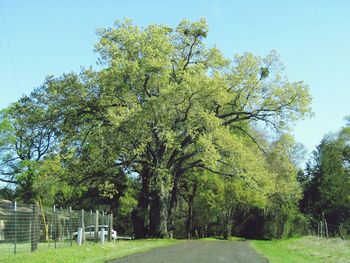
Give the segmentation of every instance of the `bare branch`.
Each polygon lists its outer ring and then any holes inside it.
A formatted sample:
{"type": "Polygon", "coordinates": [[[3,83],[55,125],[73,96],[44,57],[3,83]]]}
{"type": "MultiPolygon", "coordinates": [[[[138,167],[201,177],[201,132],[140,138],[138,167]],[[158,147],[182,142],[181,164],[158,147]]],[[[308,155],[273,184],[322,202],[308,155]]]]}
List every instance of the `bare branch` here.
{"type": "Polygon", "coordinates": [[[252,135],[245,130],[241,127],[237,126],[230,126],[233,128],[239,129],[241,131],[249,137],[256,145],[259,149],[260,150],[267,156],[267,155],[266,151],[262,148],[252,135]]]}

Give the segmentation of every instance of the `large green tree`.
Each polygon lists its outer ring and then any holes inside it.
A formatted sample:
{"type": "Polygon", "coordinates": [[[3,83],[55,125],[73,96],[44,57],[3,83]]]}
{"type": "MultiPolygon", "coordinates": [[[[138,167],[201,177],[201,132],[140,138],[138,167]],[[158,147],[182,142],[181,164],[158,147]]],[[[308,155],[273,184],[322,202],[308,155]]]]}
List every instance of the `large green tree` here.
{"type": "Polygon", "coordinates": [[[240,177],[254,183],[254,177],[240,169],[239,163],[248,162],[244,157],[244,145],[237,134],[243,131],[249,137],[249,127],[255,123],[265,124],[277,130],[284,130],[289,122],[304,116],[309,110],[310,97],[306,86],[301,82],[289,82],[282,74],[278,56],[273,52],[264,59],[248,53],[236,56],[232,62],[224,57],[217,48],[206,48],[203,40],[207,35],[208,30],[205,20],[193,23],[184,20],[174,29],[155,25],[140,29],[129,22],[117,23],[114,27],[100,31],[101,39],[97,48],[106,67],[100,74],[105,86],[118,95],[112,96],[116,106],[108,111],[112,125],[116,128],[117,140],[116,145],[121,145],[119,152],[120,163],[132,168],[141,176],[144,186],[138,205],[142,220],[147,212],[150,216],[150,234],[157,236],[168,236],[168,230],[173,228],[173,218],[177,200],[178,186],[180,178],[193,169],[202,169],[218,174],[240,177]],[[149,206],[151,211],[145,211],[149,206]]]}
{"type": "Polygon", "coordinates": [[[159,25],[152,25],[145,28],[137,27],[128,20],[116,23],[113,27],[99,30],[100,39],[95,49],[100,55],[99,61],[101,66],[99,70],[87,69],[78,74],[66,74],[59,78],[48,78],[38,92],[46,108],[55,118],[58,145],[63,167],[72,171],[74,175],[73,182],[77,185],[85,183],[95,185],[105,181],[104,191],[112,191],[110,185],[120,186],[117,179],[126,175],[139,178],[141,187],[137,198],[139,203],[133,214],[136,236],[170,237],[175,227],[174,221],[178,200],[180,182],[194,172],[205,172],[243,181],[249,187],[265,191],[269,189],[269,175],[257,155],[257,148],[263,151],[257,130],[268,127],[268,134],[287,131],[290,123],[309,114],[310,97],[307,86],[302,82],[291,82],[283,75],[283,68],[275,51],[263,58],[249,53],[235,56],[232,60],[225,58],[217,48],[207,48],[204,41],[209,31],[205,19],[195,22],[183,21],[175,28],[159,25]]]}

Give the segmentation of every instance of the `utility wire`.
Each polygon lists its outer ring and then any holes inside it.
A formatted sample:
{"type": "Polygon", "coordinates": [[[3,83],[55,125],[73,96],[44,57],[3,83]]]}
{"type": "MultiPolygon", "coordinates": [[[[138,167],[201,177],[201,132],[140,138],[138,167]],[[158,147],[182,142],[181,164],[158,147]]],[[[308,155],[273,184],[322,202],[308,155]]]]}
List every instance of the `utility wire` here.
{"type": "Polygon", "coordinates": [[[2,15],[4,26],[5,33],[7,40],[7,42],[9,49],[10,56],[12,67],[13,72],[15,80],[15,84],[17,92],[18,97],[19,96],[21,95],[20,92],[19,84],[17,74],[14,57],[13,55],[12,48],[8,32],[6,18],[3,6],[2,5],[2,1],[0,1],[0,7],[2,15]]]}

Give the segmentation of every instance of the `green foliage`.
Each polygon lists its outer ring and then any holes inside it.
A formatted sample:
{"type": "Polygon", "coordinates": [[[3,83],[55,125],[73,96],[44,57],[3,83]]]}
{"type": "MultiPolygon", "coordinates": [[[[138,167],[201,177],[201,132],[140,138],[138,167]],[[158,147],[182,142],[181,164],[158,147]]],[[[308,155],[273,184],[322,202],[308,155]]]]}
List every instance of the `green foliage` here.
{"type": "Polygon", "coordinates": [[[41,199],[44,206],[52,206],[58,203],[62,203],[69,198],[74,194],[74,190],[72,186],[68,184],[65,173],[61,166],[61,161],[59,156],[54,156],[41,161],[35,162],[35,176],[33,180],[33,191],[36,195],[36,197],[41,199]]]}
{"type": "Polygon", "coordinates": [[[140,227],[140,236],[168,237],[175,228],[176,210],[182,201],[197,216],[188,216],[192,226],[196,219],[197,227],[205,228],[209,224],[220,224],[225,221],[228,227],[233,213],[239,207],[258,209],[271,206],[282,207],[286,204],[294,203],[299,194],[295,167],[288,154],[292,144],[286,136],[276,142],[258,130],[266,127],[270,134],[287,132],[294,121],[309,115],[311,98],[307,86],[302,82],[290,82],[285,75],[279,57],[274,50],[264,58],[250,53],[236,55],[233,60],[225,58],[219,49],[205,46],[204,40],[208,34],[208,27],[205,19],[195,22],[183,21],[175,28],[159,25],[151,25],[141,29],[129,20],[117,21],[113,27],[98,30],[99,40],[95,47],[101,67],[97,70],[91,68],[82,70],[81,74],[69,73],[57,78],[49,76],[41,87],[9,108],[9,124],[3,121],[0,138],[13,146],[21,142],[21,146],[1,154],[5,161],[8,155],[16,157],[11,175],[23,193],[23,198],[32,199],[44,189],[58,202],[78,204],[88,209],[93,199],[96,204],[109,204],[112,210],[119,208],[123,216],[132,211],[134,220],[140,227]],[[132,178],[136,178],[141,190],[137,191],[127,183],[132,178]],[[279,197],[278,202],[270,194],[279,197]]]}
{"type": "Polygon", "coordinates": [[[130,215],[137,205],[137,200],[134,198],[136,197],[135,190],[132,186],[130,181],[126,191],[123,196],[120,197],[119,201],[119,205],[118,214],[122,216],[125,216],[130,215]]]}
{"type": "Polygon", "coordinates": [[[349,128],[345,126],[339,133],[332,136],[325,137],[317,148],[313,153],[313,159],[308,164],[304,181],[304,197],[301,203],[301,207],[303,211],[310,214],[316,219],[320,219],[324,212],[326,220],[330,223],[336,225],[343,223],[349,224],[350,208],[349,204],[350,196],[350,177],[348,155],[349,157],[349,144],[350,140],[349,133],[349,128]]]}
{"type": "Polygon", "coordinates": [[[293,161],[293,156],[295,143],[289,135],[284,135],[274,143],[269,154],[270,167],[271,171],[276,175],[276,184],[274,189],[269,198],[269,203],[265,211],[266,216],[265,223],[264,238],[284,238],[300,232],[299,229],[306,225],[298,225],[299,221],[305,221],[299,211],[297,206],[301,196],[301,188],[297,181],[297,169],[293,161]]]}

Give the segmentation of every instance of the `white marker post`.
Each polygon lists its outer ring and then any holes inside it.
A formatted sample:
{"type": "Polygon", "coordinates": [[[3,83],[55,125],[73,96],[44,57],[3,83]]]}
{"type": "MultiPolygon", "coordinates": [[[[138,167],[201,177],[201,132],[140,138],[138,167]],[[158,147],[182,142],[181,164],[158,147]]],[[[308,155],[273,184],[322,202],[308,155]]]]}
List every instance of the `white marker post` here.
{"type": "Polygon", "coordinates": [[[100,240],[102,244],[105,242],[105,229],[103,228],[101,228],[100,236],[101,234],[100,239],[100,240]]]}
{"type": "Polygon", "coordinates": [[[83,233],[83,229],[81,228],[78,229],[77,238],[77,244],[80,245],[82,244],[83,233]]]}

